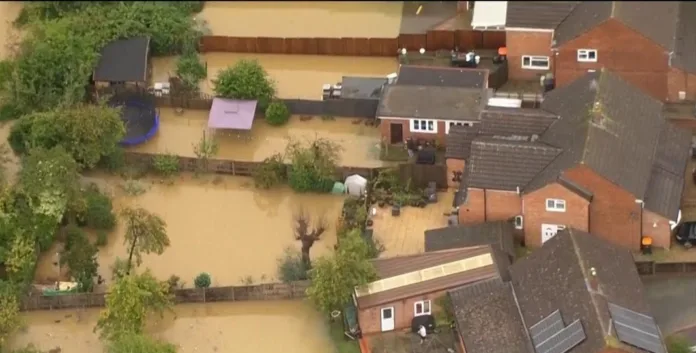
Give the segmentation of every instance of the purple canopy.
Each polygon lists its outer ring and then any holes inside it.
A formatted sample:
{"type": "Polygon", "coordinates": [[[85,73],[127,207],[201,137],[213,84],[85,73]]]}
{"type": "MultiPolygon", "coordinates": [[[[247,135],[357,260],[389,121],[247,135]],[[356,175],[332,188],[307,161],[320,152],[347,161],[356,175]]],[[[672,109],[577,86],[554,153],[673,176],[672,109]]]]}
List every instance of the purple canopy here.
{"type": "Polygon", "coordinates": [[[216,129],[229,129],[250,130],[252,126],[254,118],[257,102],[256,100],[237,100],[218,98],[214,98],[209,115],[208,127],[216,129]]]}

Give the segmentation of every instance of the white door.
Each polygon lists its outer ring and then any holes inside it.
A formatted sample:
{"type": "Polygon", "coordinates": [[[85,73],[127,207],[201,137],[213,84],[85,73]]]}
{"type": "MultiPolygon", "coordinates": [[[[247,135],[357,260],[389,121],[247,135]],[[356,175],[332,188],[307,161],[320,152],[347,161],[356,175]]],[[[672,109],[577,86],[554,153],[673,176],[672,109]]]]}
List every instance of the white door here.
{"type": "Polygon", "coordinates": [[[550,224],[542,224],[541,229],[541,240],[542,244],[554,237],[557,233],[559,229],[561,229],[558,225],[550,224]]]}
{"type": "Polygon", "coordinates": [[[386,308],[382,308],[381,311],[381,329],[384,333],[384,331],[389,331],[394,330],[395,324],[394,313],[394,309],[393,307],[390,307],[386,308]]]}

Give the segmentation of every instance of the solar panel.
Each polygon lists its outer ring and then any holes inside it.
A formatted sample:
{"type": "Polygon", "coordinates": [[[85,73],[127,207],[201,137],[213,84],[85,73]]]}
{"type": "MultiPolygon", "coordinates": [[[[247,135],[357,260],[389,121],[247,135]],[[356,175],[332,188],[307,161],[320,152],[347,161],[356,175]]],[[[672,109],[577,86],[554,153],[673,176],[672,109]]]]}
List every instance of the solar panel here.
{"type": "Polygon", "coordinates": [[[552,313],[534,325],[530,327],[529,331],[533,342],[535,346],[536,346],[547,339],[563,329],[565,325],[564,324],[559,310],[557,310],[552,313]]]}
{"type": "Polygon", "coordinates": [[[579,319],[578,319],[563,329],[539,344],[535,346],[536,353],[565,353],[582,342],[586,337],[583,327],[579,319]]]}
{"type": "Polygon", "coordinates": [[[654,353],[666,353],[660,336],[660,332],[653,318],[647,315],[636,312],[614,304],[610,303],[608,304],[618,339],[623,342],[648,351],[654,353]]]}

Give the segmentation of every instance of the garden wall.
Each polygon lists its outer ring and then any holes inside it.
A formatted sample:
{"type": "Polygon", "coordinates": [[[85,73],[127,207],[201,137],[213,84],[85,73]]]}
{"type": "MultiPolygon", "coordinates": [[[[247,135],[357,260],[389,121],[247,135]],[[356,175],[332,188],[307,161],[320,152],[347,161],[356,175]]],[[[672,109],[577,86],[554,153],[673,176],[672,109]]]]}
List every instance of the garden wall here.
{"type": "MultiPolygon", "coordinates": [[[[239,301],[280,300],[302,298],[306,296],[306,290],[310,284],[307,280],[298,282],[262,284],[246,286],[236,286],[208,288],[177,289],[173,291],[175,304],[186,303],[201,303],[229,301],[239,301]]],[[[72,294],[45,296],[47,295],[29,296],[23,298],[21,305],[21,311],[98,307],[105,307],[106,293],[76,293],[72,294]]]]}
{"type": "Polygon", "coordinates": [[[397,56],[397,49],[417,50],[424,48],[429,51],[440,50],[452,50],[457,48],[461,50],[478,49],[496,49],[505,46],[505,32],[478,31],[472,30],[433,30],[423,34],[402,34],[395,38],[284,38],[248,37],[203,36],[198,47],[201,52],[229,52],[275,54],[329,55],[338,56],[397,56]]]}
{"type": "Polygon", "coordinates": [[[650,275],[681,274],[692,273],[696,272],[696,262],[667,262],[645,261],[636,261],[637,270],[640,275],[650,275]]]}

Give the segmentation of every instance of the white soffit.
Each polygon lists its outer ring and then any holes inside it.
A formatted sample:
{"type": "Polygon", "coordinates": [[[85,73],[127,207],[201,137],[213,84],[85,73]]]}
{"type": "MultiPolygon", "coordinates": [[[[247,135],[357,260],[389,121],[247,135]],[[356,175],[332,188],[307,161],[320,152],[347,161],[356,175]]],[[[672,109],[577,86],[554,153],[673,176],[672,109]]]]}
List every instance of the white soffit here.
{"type": "Polygon", "coordinates": [[[507,1],[476,1],[474,7],[473,16],[471,26],[474,28],[502,28],[506,25],[507,1]]]}

